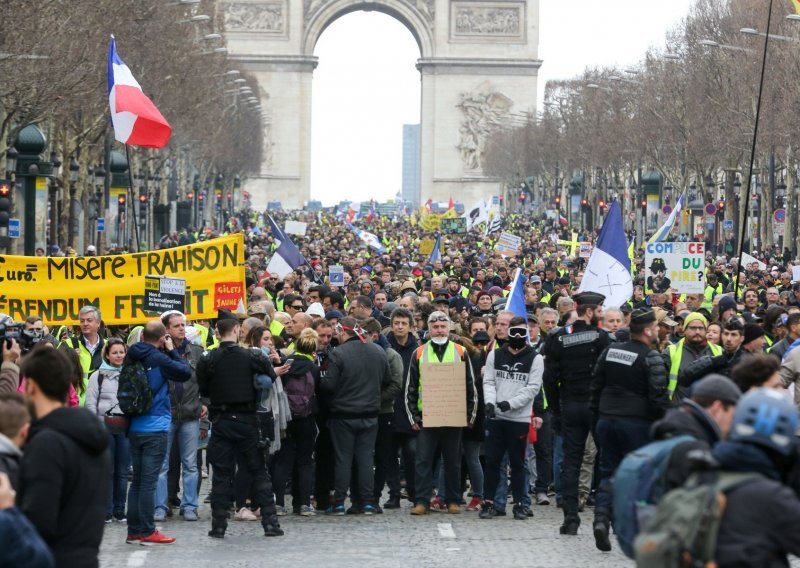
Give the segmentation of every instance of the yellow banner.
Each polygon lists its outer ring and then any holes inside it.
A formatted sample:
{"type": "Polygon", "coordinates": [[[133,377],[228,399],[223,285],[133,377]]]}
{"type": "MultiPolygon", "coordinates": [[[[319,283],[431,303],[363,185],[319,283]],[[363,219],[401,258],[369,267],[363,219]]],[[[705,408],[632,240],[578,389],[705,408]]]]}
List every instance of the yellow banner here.
{"type": "Polygon", "coordinates": [[[245,304],[244,242],[241,233],[196,244],[162,250],[114,256],[60,257],[36,257],[0,255],[0,313],[7,314],[17,321],[23,321],[28,315],[38,315],[48,324],[78,324],[78,313],[81,307],[88,304],[99,308],[105,325],[145,323],[156,314],[143,311],[146,276],[168,276],[186,279],[185,313],[190,320],[215,318],[218,308],[243,309],[245,304]]]}

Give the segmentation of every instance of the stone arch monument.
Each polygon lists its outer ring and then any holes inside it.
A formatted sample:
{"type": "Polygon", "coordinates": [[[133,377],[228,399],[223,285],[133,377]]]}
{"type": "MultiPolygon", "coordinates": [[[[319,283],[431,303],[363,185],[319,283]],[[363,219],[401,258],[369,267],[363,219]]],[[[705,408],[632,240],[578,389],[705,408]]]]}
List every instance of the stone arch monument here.
{"type": "Polygon", "coordinates": [[[450,196],[469,205],[479,198],[499,193],[499,181],[483,174],[483,157],[487,136],[495,129],[507,125],[516,117],[535,112],[538,68],[539,0],[230,0],[223,4],[229,56],[258,79],[257,93],[265,112],[263,161],[260,173],[246,182],[256,207],[265,205],[268,200],[280,200],[286,209],[300,207],[310,198],[311,112],[312,74],[319,60],[312,54],[317,41],[328,25],[341,16],[354,11],[376,10],[396,18],[410,30],[419,45],[421,56],[416,65],[421,74],[421,200],[447,201],[450,196]]]}

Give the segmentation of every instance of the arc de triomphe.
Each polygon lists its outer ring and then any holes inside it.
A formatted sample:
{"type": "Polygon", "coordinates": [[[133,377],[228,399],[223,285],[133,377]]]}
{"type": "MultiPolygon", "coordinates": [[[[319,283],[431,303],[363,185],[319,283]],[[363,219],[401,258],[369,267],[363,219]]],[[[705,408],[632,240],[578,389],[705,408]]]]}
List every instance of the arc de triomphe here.
{"type": "Polygon", "coordinates": [[[447,201],[450,196],[469,205],[479,198],[498,193],[498,181],[483,174],[484,148],[488,133],[524,113],[535,112],[538,68],[538,28],[539,0],[235,0],[224,3],[226,32],[229,54],[238,67],[256,76],[258,96],[265,111],[263,164],[260,173],[246,182],[256,206],[264,206],[268,200],[280,200],[285,208],[298,208],[310,199],[310,154],[312,75],[319,59],[313,55],[315,44],[328,25],[346,13],[362,10],[375,10],[388,14],[407,26],[417,41],[422,56],[416,64],[421,73],[421,200],[447,201]]]}

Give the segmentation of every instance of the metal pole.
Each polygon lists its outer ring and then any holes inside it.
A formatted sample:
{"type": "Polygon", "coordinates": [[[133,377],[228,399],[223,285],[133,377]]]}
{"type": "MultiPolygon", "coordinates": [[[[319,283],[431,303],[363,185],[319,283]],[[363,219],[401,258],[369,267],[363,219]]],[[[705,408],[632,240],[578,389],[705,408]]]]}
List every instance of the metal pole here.
{"type": "MultiPolygon", "coordinates": [[[[753,137],[752,141],[749,167],[748,184],[744,204],[746,211],[749,207],[750,197],[757,138],[765,73],[765,67],[770,30],[772,6],[774,0],[770,0],[769,4],[766,31],[764,35],[764,45],[756,111],[753,137]]],[[[743,251],[744,237],[745,233],[742,229],[740,236],[739,244],[740,258],[740,262],[735,279],[734,290],[734,297],[738,297],[741,269],[741,255],[743,251]]]]}
{"type": "Polygon", "coordinates": [[[139,252],[140,248],[140,242],[137,218],[136,217],[136,205],[131,201],[135,198],[133,190],[132,179],[132,164],[129,151],[129,147],[126,143],[125,148],[129,174],[128,177],[128,201],[132,202],[130,208],[133,218],[133,232],[135,236],[136,248],[135,252],[139,252]]]}

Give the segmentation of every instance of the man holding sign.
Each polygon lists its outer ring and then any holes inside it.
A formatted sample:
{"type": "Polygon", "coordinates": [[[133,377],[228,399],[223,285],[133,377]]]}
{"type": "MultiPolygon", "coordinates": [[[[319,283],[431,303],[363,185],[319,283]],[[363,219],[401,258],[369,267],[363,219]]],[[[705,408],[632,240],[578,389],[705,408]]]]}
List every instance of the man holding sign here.
{"type": "Polygon", "coordinates": [[[461,442],[462,427],[472,427],[476,417],[478,397],[473,372],[468,353],[465,348],[449,340],[450,319],[446,313],[434,310],[428,317],[429,342],[417,348],[412,357],[405,388],[406,413],[412,429],[418,432],[415,471],[415,505],[411,511],[411,515],[424,515],[429,512],[433,483],[433,467],[438,449],[442,450],[445,478],[445,499],[449,513],[458,513],[461,496],[460,486],[461,442]]]}

